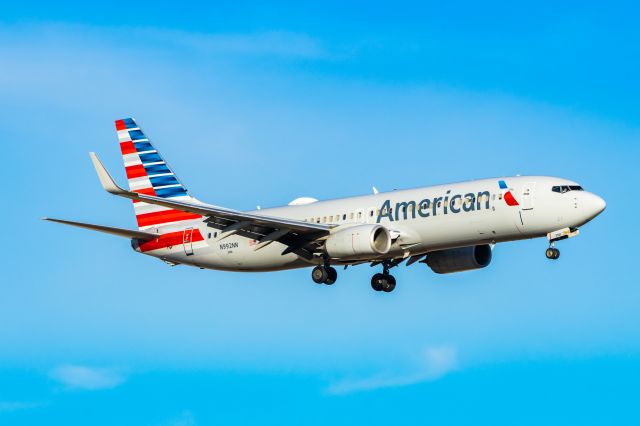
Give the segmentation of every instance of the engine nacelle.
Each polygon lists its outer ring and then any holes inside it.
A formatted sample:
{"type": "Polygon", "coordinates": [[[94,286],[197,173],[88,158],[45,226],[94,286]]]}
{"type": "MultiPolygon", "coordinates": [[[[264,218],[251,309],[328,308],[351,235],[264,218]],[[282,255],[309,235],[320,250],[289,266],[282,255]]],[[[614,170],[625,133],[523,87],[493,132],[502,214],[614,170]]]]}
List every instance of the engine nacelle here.
{"type": "Polygon", "coordinates": [[[385,254],[389,251],[392,243],[389,231],[381,225],[372,224],[370,225],[359,225],[340,230],[328,237],[325,244],[325,250],[330,257],[344,259],[356,259],[385,254]]]}
{"type": "Polygon", "coordinates": [[[484,268],[490,264],[492,257],[492,251],[490,245],[481,245],[457,248],[438,251],[428,253],[426,263],[435,273],[444,274],[484,268]]]}

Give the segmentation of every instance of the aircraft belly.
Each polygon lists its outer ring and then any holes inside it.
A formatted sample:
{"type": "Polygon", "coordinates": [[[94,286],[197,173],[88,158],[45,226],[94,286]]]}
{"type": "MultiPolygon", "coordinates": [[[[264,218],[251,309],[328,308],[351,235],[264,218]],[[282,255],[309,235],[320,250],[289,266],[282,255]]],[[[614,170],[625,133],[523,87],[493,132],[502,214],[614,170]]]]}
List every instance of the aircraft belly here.
{"type": "Polygon", "coordinates": [[[287,247],[279,242],[274,242],[269,245],[258,250],[254,250],[257,241],[242,237],[231,237],[223,240],[210,243],[210,249],[216,256],[214,268],[216,266],[231,270],[273,270],[284,269],[296,264],[299,259],[297,255],[290,253],[286,255],[281,254],[287,247]]]}

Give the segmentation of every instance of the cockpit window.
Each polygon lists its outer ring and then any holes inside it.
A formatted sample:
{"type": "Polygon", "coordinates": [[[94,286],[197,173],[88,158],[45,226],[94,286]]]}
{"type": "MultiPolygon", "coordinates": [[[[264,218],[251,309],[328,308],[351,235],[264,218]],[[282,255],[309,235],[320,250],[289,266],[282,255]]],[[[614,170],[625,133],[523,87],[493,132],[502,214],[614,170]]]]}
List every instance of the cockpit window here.
{"type": "Polygon", "coordinates": [[[576,185],[565,185],[561,186],[553,186],[552,189],[553,192],[561,193],[565,193],[571,191],[583,191],[583,187],[576,185]]]}

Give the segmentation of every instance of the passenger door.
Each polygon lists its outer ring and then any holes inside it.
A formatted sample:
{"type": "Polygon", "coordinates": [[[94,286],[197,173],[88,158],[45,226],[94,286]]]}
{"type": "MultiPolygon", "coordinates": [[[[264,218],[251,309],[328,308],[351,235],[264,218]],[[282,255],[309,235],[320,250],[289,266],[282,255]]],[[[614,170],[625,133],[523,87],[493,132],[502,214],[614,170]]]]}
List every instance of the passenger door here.
{"type": "Polygon", "coordinates": [[[188,227],[190,228],[186,228],[183,232],[183,247],[186,255],[188,256],[193,255],[194,251],[193,250],[193,240],[192,242],[194,228],[192,227],[188,227]]]}
{"type": "Polygon", "coordinates": [[[519,213],[520,217],[520,223],[518,227],[523,231],[527,230],[527,226],[531,226],[532,224],[534,212],[534,196],[536,184],[535,182],[528,182],[523,185],[522,190],[520,197],[519,203],[520,207],[519,213]]]}

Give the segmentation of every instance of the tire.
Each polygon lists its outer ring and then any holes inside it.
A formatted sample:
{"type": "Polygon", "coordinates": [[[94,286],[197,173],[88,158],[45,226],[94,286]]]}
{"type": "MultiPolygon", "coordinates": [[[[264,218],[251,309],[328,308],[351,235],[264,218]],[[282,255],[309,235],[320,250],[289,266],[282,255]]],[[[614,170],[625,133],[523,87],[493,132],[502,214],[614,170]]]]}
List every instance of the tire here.
{"type": "Polygon", "coordinates": [[[371,287],[376,291],[382,291],[384,283],[384,275],[380,273],[376,273],[371,279],[371,287]]]}
{"type": "Polygon", "coordinates": [[[312,278],[314,282],[318,284],[322,284],[326,282],[328,275],[327,270],[322,266],[316,266],[312,271],[312,278]]]}
{"type": "Polygon", "coordinates": [[[552,248],[548,248],[547,250],[546,248],[545,254],[548,259],[556,259],[555,254],[556,249],[552,248]]]}
{"type": "Polygon", "coordinates": [[[559,249],[554,249],[554,255],[553,259],[556,260],[560,257],[560,253],[559,249]]]}
{"type": "Polygon", "coordinates": [[[324,282],[325,284],[330,285],[334,284],[336,282],[337,278],[337,272],[335,268],[331,267],[330,267],[325,268],[325,269],[327,273],[327,278],[324,282]]]}
{"type": "Polygon", "coordinates": [[[395,289],[396,285],[396,281],[394,277],[391,275],[387,275],[385,278],[385,284],[382,290],[387,293],[391,292],[395,289]]]}

